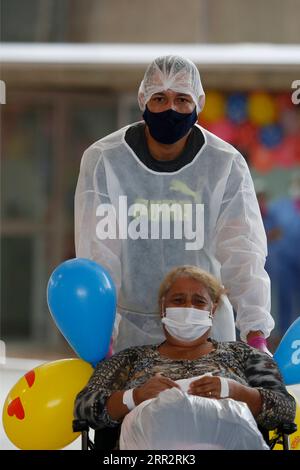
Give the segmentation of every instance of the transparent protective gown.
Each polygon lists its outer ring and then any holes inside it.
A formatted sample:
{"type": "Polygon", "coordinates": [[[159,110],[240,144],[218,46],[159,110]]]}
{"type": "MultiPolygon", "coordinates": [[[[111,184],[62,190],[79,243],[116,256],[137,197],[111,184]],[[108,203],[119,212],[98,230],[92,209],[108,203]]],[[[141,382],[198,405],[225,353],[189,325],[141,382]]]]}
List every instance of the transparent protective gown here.
{"type": "Polygon", "coordinates": [[[200,450],[269,450],[248,407],[245,403],[235,401],[231,399],[212,399],[190,395],[176,388],[172,388],[162,392],[155,398],[143,402],[128,414],[125,417],[121,427],[120,444],[120,450],[136,450],[140,449],[155,450],[185,450],[189,449],[200,450]]]}
{"type": "Polygon", "coordinates": [[[108,269],[114,279],[118,292],[118,312],[114,335],[114,352],[131,346],[155,343],[164,340],[157,302],[159,284],[169,270],[183,264],[196,265],[210,272],[222,281],[228,292],[217,309],[213,322],[212,335],[216,340],[229,341],[235,339],[235,329],[232,305],[237,313],[236,324],[243,340],[250,330],[261,330],[267,338],[274,325],[270,312],[270,282],[264,267],[267,252],[266,237],[251,177],[245,160],[233,147],[199,126],[205,138],[205,143],[192,162],[179,170],[171,173],[161,173],[150,170],[142,163],[124,140],[128,126],[96,142],[84,152],[75,197],[75,234],[76,256],[92,259],[108,269]]]}

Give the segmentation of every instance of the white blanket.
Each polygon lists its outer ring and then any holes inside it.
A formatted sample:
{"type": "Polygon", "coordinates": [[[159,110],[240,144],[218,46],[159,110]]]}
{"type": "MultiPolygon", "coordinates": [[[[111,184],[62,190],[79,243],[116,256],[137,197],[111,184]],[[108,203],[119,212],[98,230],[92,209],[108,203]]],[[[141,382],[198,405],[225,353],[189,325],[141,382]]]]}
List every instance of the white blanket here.
{"type": "Polygon", "coordinates": [[[267,450],[269,449],[257,427],[254,417],[245,403],[235,401],[231,399],[212,399],[189,395],[182,389],[187,390],[189,382],[197,378],[179,381],[181,389],[173,388],[161,392],[156,398],[145,401],[138,406],[125,417],[121,428],[120,443],[120,449],[130,450],[149,449],[147,450],[194,449],[267,450]]]}

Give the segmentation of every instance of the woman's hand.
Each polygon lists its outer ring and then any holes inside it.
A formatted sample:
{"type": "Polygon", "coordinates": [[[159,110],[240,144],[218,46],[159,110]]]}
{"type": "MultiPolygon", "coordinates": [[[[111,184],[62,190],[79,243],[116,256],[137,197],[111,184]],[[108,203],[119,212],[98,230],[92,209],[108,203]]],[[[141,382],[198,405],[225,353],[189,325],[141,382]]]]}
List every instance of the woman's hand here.
{"type": "MultiPolygon", "coordinates": [[[[204,397],[220,399],[221,397],[221,378],[217,376],[205,376],[190,383],[188,393],[195,395],[204,397]]],[[[240,393],[242,390],[243,386],[236,381],[231,379],[226,379],[228,386],[229,390],[227,398],[231,398],[239,400],[240,393]]]]}
{"type": "MultiPolygon", "coordinates": [[[[243,385],[232,379],[226,379],[228,383],[229,389],[228,397],[238,401],[245,402],[248,406],[255,417],[260,413],[262,405],[262,400],[259,391],[255,388],[243,385]]],[[[216,376],[205,376],[190,383],[188,393],[198,396],[209,398],[220,399],[221,385],[220,377],[216,376]]]]}
{"type": "Polygon", "coordinates": [[[219,377],[215,376],[205,376],[201,378],[194,381],[190,383],[189,387],[188,392],[193,395],[211,398],[220,398],[221,386],[221,382],[219,377]]]}
{"type": "Polygon", "coordinates": [[[161,391],[175,387],[180,388],[178,384],[172,380],[164,376],[159,373],[157,373],[141,386],[134,389],[133,394],[133,398],[136,406],[146,400],[156,397],[161,391]]]}

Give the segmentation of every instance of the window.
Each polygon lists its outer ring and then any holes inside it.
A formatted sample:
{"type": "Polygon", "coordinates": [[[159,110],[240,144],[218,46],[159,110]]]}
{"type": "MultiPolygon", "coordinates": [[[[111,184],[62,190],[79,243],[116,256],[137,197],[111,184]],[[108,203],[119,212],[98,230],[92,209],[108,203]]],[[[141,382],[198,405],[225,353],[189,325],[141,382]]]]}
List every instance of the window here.
{"type": "Polygon", "coordinates": [[[117,102],[113,97],[93,94],[21,92],[12,94],[2,110],[1,190],[1,337],[6,341],[20,340],[48,344],[57,344],[58,333],[47,307],[46,296],[47,282],[52,271],[64,260],[75,256],[73,235],[74,227],[73,202],[81,157],[84,150],[95,141],[117,129],[117,102]]]}
{"type": "Polygon", "coordinates": [[[66,35],[68,31],[67,24],[68,16],[69,0],[28,0],[24,1],[16,0],[2,0],[1,5],[1,40],[4,42],[62,42],[67,41],[66,35]]]}

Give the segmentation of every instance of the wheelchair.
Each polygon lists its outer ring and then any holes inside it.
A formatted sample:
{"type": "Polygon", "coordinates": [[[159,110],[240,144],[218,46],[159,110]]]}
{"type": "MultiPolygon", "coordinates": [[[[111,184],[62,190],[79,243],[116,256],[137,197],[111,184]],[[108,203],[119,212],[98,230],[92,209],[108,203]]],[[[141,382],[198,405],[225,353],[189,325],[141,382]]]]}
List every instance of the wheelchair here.
{"type": "MultiPolygon", "coordinates": [[[[73,432],[81,432],[81,450],[96,450],[107,451],[116,450],[117,443],[120,435],[121,426],[114,428],[106,427],[96,430],[95,433],[94,441],[90,440],[89,433],[90,429],[86,420],[73,420],[73,432]]],[[[297,431],[297,425],[293,422],[291,423],[283,423],[273,430],[273,436],[270,438],[269,430],[264,429],[259,427],[259,429],[262,434],[265,441],[271,450],[278,444],[282,446],[282,450],[290,450],[289,435],[297,431]]]]}

